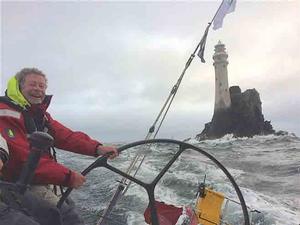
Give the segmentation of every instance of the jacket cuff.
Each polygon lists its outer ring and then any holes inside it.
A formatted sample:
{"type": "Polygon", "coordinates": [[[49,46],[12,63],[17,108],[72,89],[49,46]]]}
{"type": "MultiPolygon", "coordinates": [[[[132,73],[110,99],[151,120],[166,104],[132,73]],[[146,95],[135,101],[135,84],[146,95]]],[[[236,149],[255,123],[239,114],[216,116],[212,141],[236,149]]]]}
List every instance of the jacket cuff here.
{"type": "Polygon", "coordinates": [[[101,142],[100,144],[99,142],[96,146],[95,151],[95,157],[97,157],[101,155],[102,155],[98,150],[97,148],[100,146],[102,146],[101,142]]]}
{"type": "Polygon", "coordinates": [[[65,178],[63,182],[63,186],[68,187],[70,186],[70,184],[72,172],[70,169],[69,171],[65,176],[65,178]]]}

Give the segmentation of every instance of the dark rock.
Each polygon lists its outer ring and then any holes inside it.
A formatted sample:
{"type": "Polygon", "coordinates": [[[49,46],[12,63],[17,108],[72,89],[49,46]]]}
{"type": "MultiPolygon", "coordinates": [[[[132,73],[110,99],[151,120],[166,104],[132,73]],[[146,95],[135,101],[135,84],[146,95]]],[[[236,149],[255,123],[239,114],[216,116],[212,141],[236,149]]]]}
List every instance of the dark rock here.
{"type": "Polygon", "coordinates": [[[211,122],[205,124],[205,128],[203,130],[200,134],[196,135],[196,139],[201,140],[209,139],[209,136],[207,135],[209,132],[211,126],[211,122]]]}
{"type": "Polygon", "coordinates": [[[236,94],[241,94],[241,90],[239,86],[231,86],[229,89],[230,95],[231,97],[236,94]]]}
{"type": "Polygon", "coordinates": [[[275,135],[280,136],[288,135],[288,132],[286,131],[280,130],[276,132],[275,131],[275,135]]]}
{"type": "Polygon", "coordinates": [[[205,129],[195,137],[200,140],[220,138],[226,134],[233,134],[237,137],[251,137],[255,135],[262,135],[271,134],[275,133],[272,126],[270,121],[265,121],[262,112],[261,102],[259,94],[255,89],[249,89],[242,93],[239,86],[233,86],[229,89],[231,100],[231,108],[224,110],[220,110],[214,113],[213,117],[211,122],[205,124],[205,129]]]}
{"type": "Polygon", "coordinates": [[[227,133],[230,132],[231,124],[231,111],[227,109],[223,109],[225,110],[219,110],[214,112],[213,118],[212,121],[210,125],[210,129],[208,131],[208,136],[212,138],[219,138],[223,136],[227,133]]]}

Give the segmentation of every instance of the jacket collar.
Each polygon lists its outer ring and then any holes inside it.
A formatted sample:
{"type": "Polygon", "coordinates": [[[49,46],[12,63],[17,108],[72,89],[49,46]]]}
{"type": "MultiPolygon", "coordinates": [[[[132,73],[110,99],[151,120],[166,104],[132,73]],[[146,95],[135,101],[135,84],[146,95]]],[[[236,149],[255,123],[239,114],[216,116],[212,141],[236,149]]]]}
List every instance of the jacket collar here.
{"type": "Polygon", "coordinates": [[[15,103],[20,106],[24,109],[29,106],[30,106],[30,104],[25,98],[21,92],[19,88],[19,83],[14,75],[8,82],[7,87],[6,93],[7,97],[8,97],[15,103]]]}
{"type": "Polygon", "coordinates": [[[42,103],[38,104],[33,104],[28,107],[25,108],[30,112],[30,113],[35,114],[38,112],[44,114],[45,114],[45,111],[46,113],[48,107],[49,107],[51,100],[53,96],[51,95],[46,95],[45,98],[42,103]]]}

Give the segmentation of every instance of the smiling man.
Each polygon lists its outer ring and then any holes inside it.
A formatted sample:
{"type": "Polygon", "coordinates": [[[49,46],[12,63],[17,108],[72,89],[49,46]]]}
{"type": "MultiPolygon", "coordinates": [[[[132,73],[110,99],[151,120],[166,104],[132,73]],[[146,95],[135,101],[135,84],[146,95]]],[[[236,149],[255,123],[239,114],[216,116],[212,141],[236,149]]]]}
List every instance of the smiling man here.
{"type": "MultiPolygon", "coordinates": [[[[32,73],[28,73],[28,75],[24,77],[23,73],[18,73],[17,77],[16,78],[21,81],[20,82],[21,91],[25,98],[26,99],[32,104],[41,104],[45,97],[45,91],[47,87],[47,81],[45,77],[45,76],[37,74],[32,73]]],[[[28,72],[30,71],[29,69],[28,72]]]]}
{"type": "MultiPolygon", "coordinates": [[[[46,75],[41,71],[35,68],[24,68],[9,80],[5,96],[0,98],[0,131],[7,144],[8,150],[7,155],[5,151],[0,152],[0,168],[4,162],[5,164],[2,169],[3,178],[7,181],[13,182],[17,181],[24,164],[28,157],[30,149],[30,144],[27,136],[35,131],[41,131],[49,133],[54,139],[54,147],[72,152],[96,157],[103,154],[111,153],[110,158],[113,158],[118,155],[117,149],[112,146],[104,146],[98,141],[92,139],[87,134],[69,129],[57,121],[47,112],[52,96],[46,95],[47,83],[46,75]]],[[[45,200],[55,206],[58,200],[50,189],[48,185],[59,185],[69,187],[77,188],[83,185],[86,178],[79,173],[64,166],[56,161],[54,149],[49,149],[47,153],[43,154],[40,160],[33,179],[33,184],[30,190],[45,200]]],[[[81,224],[80,222],[76,223],[74,221],[69,224],[81,224]]]]}

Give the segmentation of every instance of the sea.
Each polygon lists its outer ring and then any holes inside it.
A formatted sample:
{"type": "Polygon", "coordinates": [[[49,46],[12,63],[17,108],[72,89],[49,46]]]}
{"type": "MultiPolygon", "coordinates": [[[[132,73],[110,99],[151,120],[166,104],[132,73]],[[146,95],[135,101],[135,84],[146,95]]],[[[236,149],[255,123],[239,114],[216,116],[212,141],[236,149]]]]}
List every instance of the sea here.
{"type": "MultiPolygon", "coordinates": [[[[222,138],[214,140],[197,141],[196,139],[190,139],[186,142],[208,153],[221,163],[229,172],[239,186],[246,202],[251,219],[251,225],[300,225],[300,138],[291,132],[280,135],[255,136],[251,138],[236,138],[231,135],[227,135],[222,138]]],[[[230,181],[219,167],[205,155],[193,149],[187,149],[179,157],[161,179],[155,188],[155,199],[179,207],[194,207],[199,184],[203,183],[214,190],[223,193],[230,201],[223,216],[224,224],[239,225],[244,224],[242,212],[237,195],[230,181]]],[[[93,170],[88,174],[86,183],[80,188],[72,191],[71,198],[76,202],[78,210],[87,225],[95,225],[107,206],[122,177],[105,168],[101,167],[93,170]]],[[[125,173],[132,160],[138,152],[146,155],[142,165],[137,173],[136,178],[149,184],[167,164],[179,149],[179,145],[166,142],[148,145],[142,145],[124,150],[117,159],[107,161],[111,165],[125,173]]],[[[113,210],[106,218],[106,225],[146,225],[143,214],[148,204],[148,197],[146,191],[139,185],[132,183],[113,210]]],[[[62,151],[58,151],[58,157],[60,162],[77,171],[81,171],[94,162],[95,158],[62,151]]],[[[127,143],[114,143],[119,147],[127,143]]]]}

